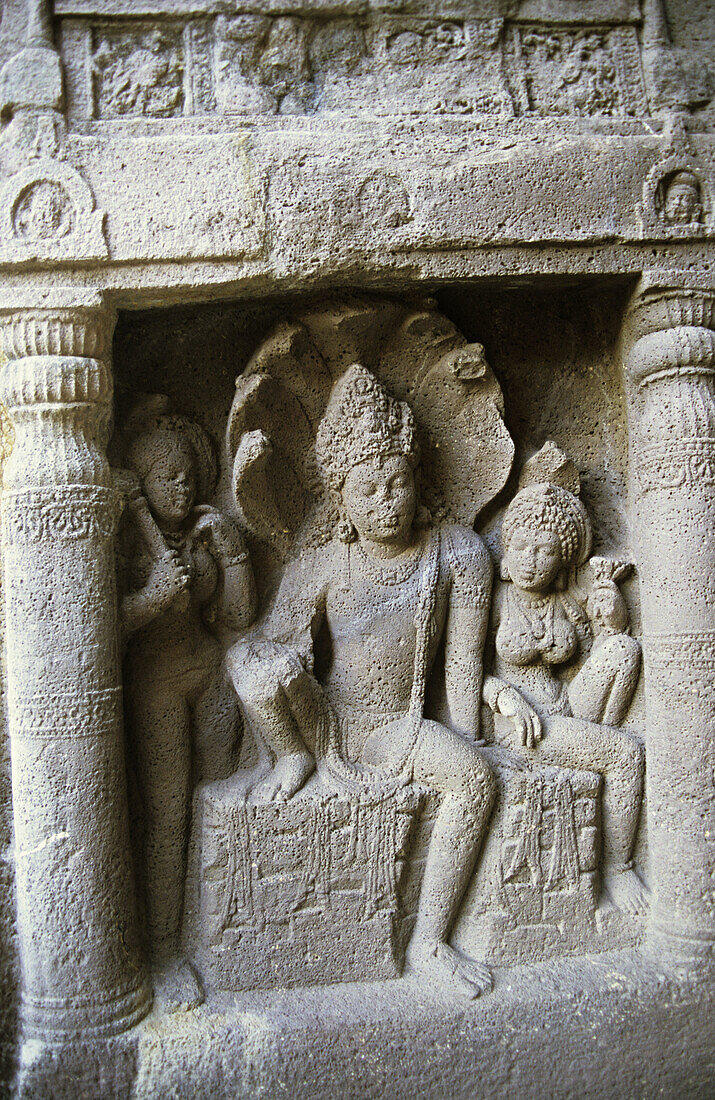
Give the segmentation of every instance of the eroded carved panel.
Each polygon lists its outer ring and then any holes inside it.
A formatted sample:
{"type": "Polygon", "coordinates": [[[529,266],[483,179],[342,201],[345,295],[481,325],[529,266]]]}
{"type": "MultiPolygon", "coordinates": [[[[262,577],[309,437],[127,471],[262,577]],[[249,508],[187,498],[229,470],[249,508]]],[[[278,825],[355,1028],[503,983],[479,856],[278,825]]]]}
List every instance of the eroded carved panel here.
{"type": "Polygon", "coordinates": [[[165,118],[183,114],[185,97],[184,86],[185,56],[182,25],[164,24],[160,26],[133,23],[126,27],[109,24],[93,27],[92,78],[94,111],[99,117],[108,118],[136,115],[165,118]]]}
{"type": "Polygon", "coordinates": [[[584,27],[551,27],[536,25],[514,25],[509,33],[508,64],[510,86],[521,113],[573,116],[617,116],[647,113],[635,28],[584,27]]]}
{"type": "Polygon", "coordinates": [[[307,115],[322,111],[387,115],[418,112],[616,117],[647,114],[637,30],[632,24],[505,22],[502,17],[433,19],[418,15],[371,14],[317,18],[310,15],[249,12],[147,22],[123,19],[91,24],[68,19],[64,38],[71,86],[82,85],[81,55],[87,48],[91,54],[89,93],[72,93],[75,109],[84,97],[98,118],[143,115],[153,119],[186,114],[307,115]]]}

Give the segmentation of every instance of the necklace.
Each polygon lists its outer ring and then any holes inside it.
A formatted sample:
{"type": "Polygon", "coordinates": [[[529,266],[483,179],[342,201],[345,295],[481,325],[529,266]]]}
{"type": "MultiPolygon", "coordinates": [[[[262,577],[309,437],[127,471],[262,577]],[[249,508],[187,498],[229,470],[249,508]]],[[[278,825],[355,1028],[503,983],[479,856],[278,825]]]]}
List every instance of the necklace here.
{"type": "Polygon", "coordinates": [[[516,609],[526,623],[534,640],[539,641],[548,636],[553,643],[554,610],[553,601],[550,595],[534,603],[528,603],[518,596],[516,592],[512,591],[512,604],[516,604],[516,609]]]}
{"type": "Polygon", "coordinates": [[[384,564],[380,563],[365,551],[359,540],[355,546],[370,575],[384,585],[396,585],[408,579],[416,570],[422,558],[424,547],[420,546],[418,554],[410,557],[407,561],[400,562],[395,565],[384,564]]]}

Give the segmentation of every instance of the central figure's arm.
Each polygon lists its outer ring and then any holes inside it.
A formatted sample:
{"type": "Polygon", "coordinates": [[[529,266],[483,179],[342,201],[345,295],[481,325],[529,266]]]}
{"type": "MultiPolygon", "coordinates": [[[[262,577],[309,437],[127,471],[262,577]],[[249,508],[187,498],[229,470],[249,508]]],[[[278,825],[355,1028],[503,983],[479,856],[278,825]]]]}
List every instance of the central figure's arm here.
{"type": "Polygon", "coordinates": [[[451,590],[445,637],[445,677],[448,720],[451,727],[472,740],[479,740],[484,650],[488,625],[492,578],[491,562],[487,551],[479,536],[467,528],[455,527],[445,531],[446,548],[450,561],[451,590]]]}
{"type": "Polygon", "coordinates": [[[286,566],[277,591],[266,612],[257,625],[256,632],[262,638],[288,647],[297,654],[306,671],[313,672],[313,645],[324,616],[327,582],[322,552],[306,552],[286,566]]]}

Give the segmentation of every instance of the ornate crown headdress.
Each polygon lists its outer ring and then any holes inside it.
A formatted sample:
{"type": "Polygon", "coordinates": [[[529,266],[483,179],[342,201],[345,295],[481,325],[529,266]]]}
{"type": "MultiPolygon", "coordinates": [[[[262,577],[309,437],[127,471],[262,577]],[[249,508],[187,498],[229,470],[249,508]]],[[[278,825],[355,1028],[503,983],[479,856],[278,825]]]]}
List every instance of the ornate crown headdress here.
{"type": "Polygon", "coordinates": [[[319,425],[316,440],[316,455],[319,469],[329,489],[335,493],[339,492],[350,469],[371,458],[403,454],[414,468],[419,460],[419,447],[416,439],[414,417],[408,405],[391,397],[376,377],[365,367],[357,363],[350,366],[334,385],[325,413],[319,425]]]}
{"type": "Polygon", "coordinates": [[[580,480],[575,466],[553,442],[549,441],[525,465],[520,478],[520,489],[509,505],[503,519],[501,533],[502,546],[505,550],[517,527],[535,525],[553,532],[559,540],[563,566],[567,569],[581,565],[589,558],[592,542],[591,524],[585,508],[577,495],[580,491],[580,480]]]}

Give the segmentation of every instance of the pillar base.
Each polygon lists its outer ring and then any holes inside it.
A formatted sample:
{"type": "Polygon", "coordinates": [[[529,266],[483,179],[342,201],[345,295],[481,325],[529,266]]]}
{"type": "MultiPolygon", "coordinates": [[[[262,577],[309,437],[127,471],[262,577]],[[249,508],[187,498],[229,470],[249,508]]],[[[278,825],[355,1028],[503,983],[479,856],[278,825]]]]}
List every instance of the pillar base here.
{"type": "Polygon", "coordinates": [[[16,1095],[19,1100],[77,1100],[82,1097],[111,1098],[115,1100],[129,1100],[137,1072],[138,1032],[136,1028],[131,1034],[111,1039],[69,1040],[59,1043],[38,1039],[25,1039],[20,1050],[20,1058],[16,1082],[16,1095]]]}
{"type": "Polygon", "coordinates": [[[69,1041],[81,1041],[86,1038],[97,1039],[119,1035],[136,1025],[150,1010],[153,999],[153,993],[147,981],[141,980],[122,993],[108,997],[103,1001],[94,998],[86,1003],[74,1002],[49,1001],[40,1003],[27,998],[23,998],[22,1011],[23,1030],[28,1042],[38,1039],[45,1043],[55,1043],[62,1044],[69,1041]]]}

